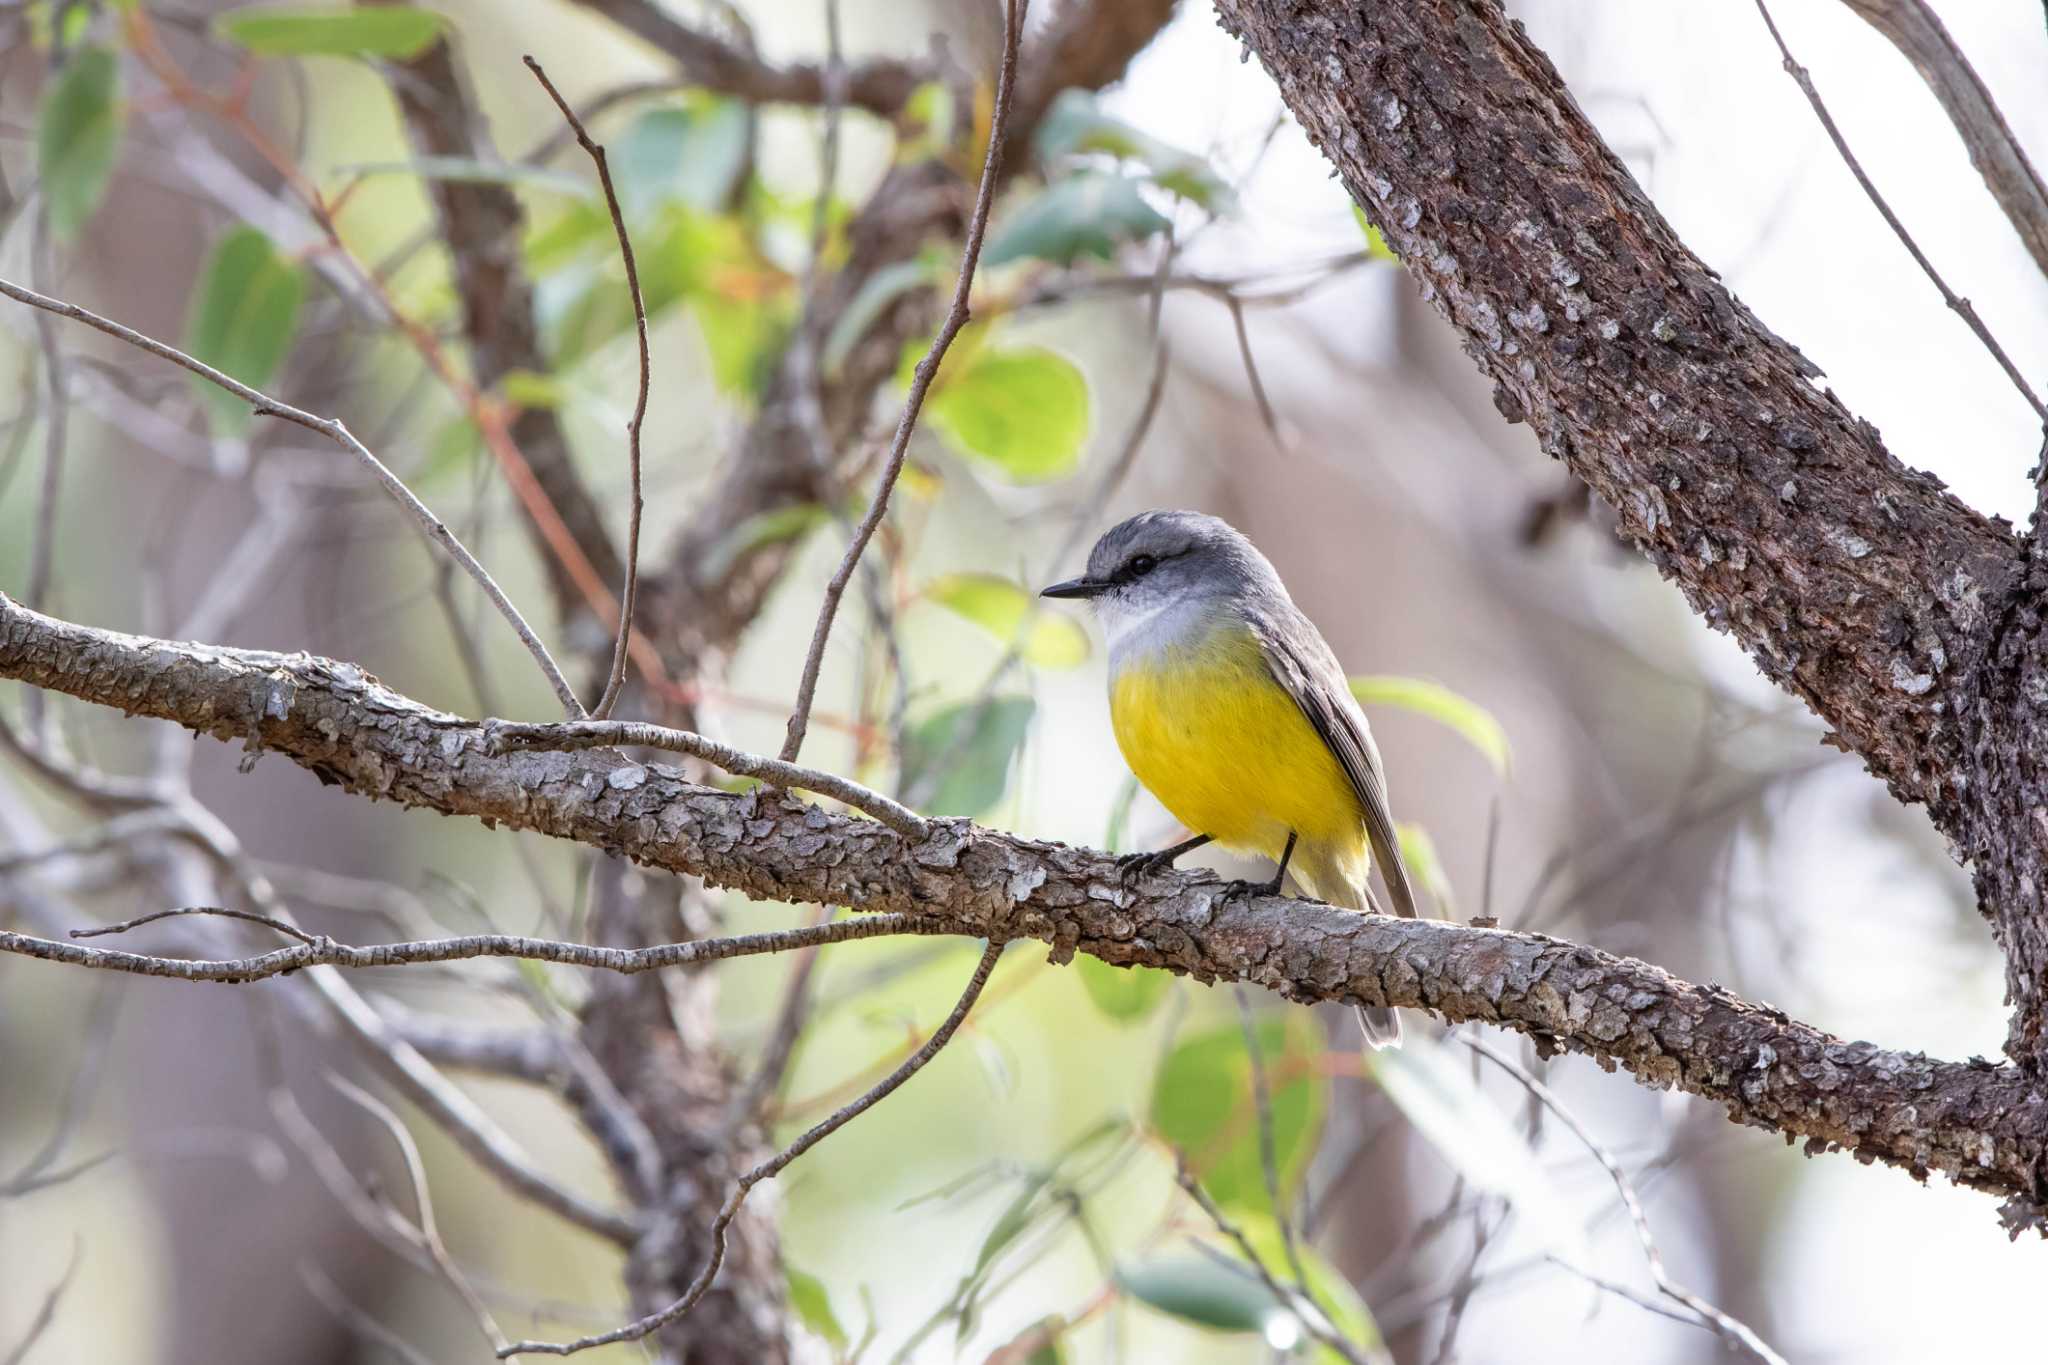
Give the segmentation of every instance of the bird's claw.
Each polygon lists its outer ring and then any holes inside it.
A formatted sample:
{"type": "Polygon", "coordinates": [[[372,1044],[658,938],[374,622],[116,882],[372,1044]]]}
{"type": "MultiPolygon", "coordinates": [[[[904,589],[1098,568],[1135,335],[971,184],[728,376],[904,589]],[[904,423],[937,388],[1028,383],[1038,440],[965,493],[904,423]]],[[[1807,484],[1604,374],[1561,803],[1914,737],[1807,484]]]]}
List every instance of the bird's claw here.
{"type": "Polygon", "coordinates": [[[1224,888],[1226,897],[1230,899],[1275,896],[1281,893],[1285,875],[1259,881],[1252,881],[1244,879],[1234,879],[1226,883],[1224,888]]]}
{"type": "Polygon", "coordinates": [[[1117,855],[1116,860],[1120,884],[1128,891],[1143,879],[1172,866],[1172,859],[1152,850],[1117,855]]]}

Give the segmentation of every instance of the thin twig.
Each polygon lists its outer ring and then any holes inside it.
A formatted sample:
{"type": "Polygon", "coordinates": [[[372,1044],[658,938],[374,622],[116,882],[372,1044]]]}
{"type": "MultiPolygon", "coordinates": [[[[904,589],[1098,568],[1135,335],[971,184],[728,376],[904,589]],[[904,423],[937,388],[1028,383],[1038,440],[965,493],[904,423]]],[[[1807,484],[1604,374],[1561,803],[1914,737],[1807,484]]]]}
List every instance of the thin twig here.
{"type": "Polygon", "coordinates": [[[58,1280],[46,1294],[38,1311],[22,1338],[9,1350],[3,1365],[22,1365],[37,1342],[53,1323],[59,1304],[71,1285],[82,1258],[82,1242],[74,1235],[72,1249],[65,1268],[58,1280]]]}
{"type": "Polygon", "coordinates": [[[1846,165],[1893,232],[1941,294],[1947,306],[1959,314],[1998,363],[2043,423],[2048,425],[2048,410],[2015,364],[1991,334],[1968,299],[1955,295],[1901,222],[1858,161],[1822,99],[1807,69],[1796,60],[1772,17],[1765,0],[1756,0],[1757,8],[1782,56],[1783,68],[1800,87],[1846,165]]]}
{"type": "Polygon", "coordinates": [[[415,1139],[398,1114],[377,1097],[334,1072],[329,1072],[328,1079],[336,1090],[376,1120],[394,1140],[406,1170],[415,1205],[415,1225],[419,1242],[453,1292],[463,1301],[494,1350],[509,1344],[485,1303],[454,1260],[441,1236],[426,1178],[424,1162],[415,1139]]]}
{"type": "Polygon", "coordinates": [[[624,583],[619,606],[617,631],[608,679],[600,700],[590,713],[597,720],[609,718],[623,688],[637,598],[637,564],[643,512],[642,479],[642,429],[648,405],[651,380],[651,357],[646,310],[632,246],[603,146],[593,141],[579,118],[532,55],[522,58],[559,109],[581,147],[595,164],[622,256],[627,287],[634,314],[638,345],[639,383],[634,412],[627,425],[631,496],[624,583]]]}
{"type": "Polygon", "coordinates": [[[1248,1265],[1278,1305],[1292,1309],[1295,1317],[1314,1340],[1341,1356],[1350,1365],[1368,1365],[1368,1358],[1357,1345],[1341,1334],[1314,1303],[1279,1283],[1240,1226],[1220,1209],[1187,1166],[1184,1154],[1176,1153],[1178,1184],[1195,1202],[1218,1230],[1234,1242],[1248,1265]]]}
{"type": "Polygon", "coordinates": [[[874,1087],[809,1130],[776,1155],[745,1173],[733,1189],[710,1229],[711,1249],[706,1261],[682,1296],[660,1311],[612,1331],[561,1343],[521,1341],[498,1353],[501,1358],[528,1353],[564,1356],[615,1342],[641,1340],[687,1314],[707,1292],[722,1263],[726,1248],[726,1232],[753,1186],[774,1177],[802,1155],[899,1088],[943,1049],[977,1001],[1003,951],[1004,943],[992,940],[986,947],[967,986],[948,1017],[920,1049],[874,1087]]]}
{"type": "MultiPolygon", "coordinates": [[[[35,318],[37,336],[44,359],[45,382],[49,396],[49,410],[45,428],[43,477],[39,488],[24,599],[34,609],[45,611],[53,566],[57,518],[67,446],[68,410],[64,359],[54,327],[47,316],[39,313],[35,318]]],[[[47,220],[39,215],[31,249],[46,261],[49,250],[47,220]]]]}
{"type": "Polygon", "coordinates": [[[930,833],[930,823],[897,802],[854,781],[784,761],[756,756],[692,732],[644,723],[595,720],[545,724],[486,722],[493,745],[501,749],[577,749],[603,747],[643,747],[690,754],[727,772],[764,781],[780,787],[807,790],[842,802],[912,839],[921,840],[930,833]]]}
{"type": "Polygon", "coordinates": [[[0,930],[0,952],[81,967],[180,980],[241,984],[318,966],[365,969],[498,957],[526,959],[630,975],[667,968],[887,935],[958,935],[961,927],[936,918],[887,912],[834,921],[821,925],[628,949],[498,934],[487,934],[353,947],[319,935],[297,946],[239,959],[185,959],[86,947],[0,930]]]}
{"type": "Polygon", "coordinates": [[[1308,1276],[1301,1259],[1295,1229],[1282,1201],[1268,1076],[1258,1035],[1256,1016],[1246,987],[1237,984],[1233,989],[1250,1066],[1261,1170],[1273,1216],[1280,1229],[1285,1257],[1297,1285],[1305,1295],[1308,1291],[1308,1276]]]}
{"type": "Polygon", "coordinates": [[[317,945],[316,938],[280,919],[260,913],[232,908],[209,906],[189,906],[162,909],[111,925],[69,931],[70,938],[81,939],[123,933],[146,924],[167,918],[188,915],[207,915],[238,919],[262,925],[309,945],[317,945]]]}
{"type": "Polygon", "coordinates": [[[497,583],[451,531],[411,490],[337,419],[324,418],[276,400],[184,352],[81,307],[0,279],[0,293],[22,303],[84,324],[190,371],[250,404],[256,415],[277,417],[323,435],[346,450],[373,475],[382,487],[410,513],[429,539],[457,561],[486,594],[535,659],[570,717],[579,719],[586,713],[547,649],[497,583]]]}
{"type": "Polygon", "coordinates": [[[1666,1269],[1640,1199],[1620,1163],[1588,1131],[1550,1088],[1511,1058],[1476,1039],[1459,1036],[1459,1041],[1509,1074],[1570,1130],[1611,1177],[1635,1229],[1652,1279],[1660,1293],[1694,1314],[1699,1322],[1730,1343],[1769,1365],[1787,1365],[1783,1358],[1746,1325],[1674,1281],[1666,1269]]]}
{"type": "Polygon", "coordinates": [[[909,440],[924,401],[952,341],[970,318],[969,296],[987,225],[1003,150],[1014,85],[1019,44],[1027,0],[1006,0],[1005,36],[986,155],[974,206],[968,223],[958,279],[947,317],[915,371],[874,496],[826,589],[802,671],[795,708],[790,717],[780,759],[791,763],[798,756],[806,733],[825,650],[840,599],[884,514],[907,454],[909,440]]]}
{"type": "Polygon", "coordinates": [[[370,1312],[353,1303],[316,1264],[303,1259],[298,1266],[298,1273],[307,1290],[339,1322],[370,1344],[379,1346],[395,1355],[403,1365],[435,1365],[428,1357],[370,1312]]]}
{"type": "Polygon", "coordinates": [[[1285,456],[1287,450],[1277,416],[1260,376],[1251,350],[1242,301],[1233,293],[1225,295],[1225,301],[1232,318],[1236,341],[1251,393],[1262,421],[1278,452],[1285,456]]]}

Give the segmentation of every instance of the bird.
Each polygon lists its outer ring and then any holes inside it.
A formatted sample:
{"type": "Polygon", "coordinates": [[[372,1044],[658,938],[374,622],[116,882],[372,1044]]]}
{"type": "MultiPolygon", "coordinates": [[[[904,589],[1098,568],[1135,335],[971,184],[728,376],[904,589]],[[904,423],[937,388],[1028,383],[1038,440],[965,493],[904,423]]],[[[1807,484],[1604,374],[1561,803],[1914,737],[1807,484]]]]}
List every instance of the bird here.
{"type": "MultiPolygon", "coordinates": [[[[1248,538],[1220,518],[1189,510],[1151,510],[1128,518],[1104,533],[1090,551],[1084,575],[1042,588],[1042,598],[1085,600],[1104,632],[1108,649],[1109,709],[1117,744],[1135,776],[1194,836],[1161,851],[1124,855],[1124,874],[1139,877],[1171,867],[1177,858],[1212,841],[1227,849],[1273,859],[1279,867],[1270,881],[1241,888],[1277,895],[1290,871],[1299,887],[1334,906],[1385,913],[1371,889],[1370,870],[1376,862],[1396,913],[1415,916],[1415,898],[1399,852],[1382,759],[1334,651],[1296,605],[1273,566],[1248,538]]],[[[1399,1046],[1400,1020],[1391,1008],[1359,1007],[1364,1038],[1375,1048],[1399,1046]]]]}

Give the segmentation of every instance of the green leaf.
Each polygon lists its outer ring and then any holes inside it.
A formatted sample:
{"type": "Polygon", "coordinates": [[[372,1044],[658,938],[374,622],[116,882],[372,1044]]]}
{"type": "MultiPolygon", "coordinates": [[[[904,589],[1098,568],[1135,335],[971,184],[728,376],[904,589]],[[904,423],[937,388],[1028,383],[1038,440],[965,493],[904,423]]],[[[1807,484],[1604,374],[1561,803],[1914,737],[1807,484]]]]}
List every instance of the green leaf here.
{"type": "Polygon", "coordinates": [[[887,308],[909,291],[932,284],[937,278],[935,259],[927,253],[913,259],[894,263],[870,274],[852,299],[834,322],[821,351],[821,364],[825,376],[835,377],[855,347],[887,308]]]}
{"type": "Polygon", "coordinates": [[[567,172],[545,167],[485,160],[459,156],[423,156],[405,161],[351,163],[335,167],[338,173],[365,177],[383,175],[410,175],[425,179],[446,182],[530,187],[586,198],[597,193],[595,185],[567,172]]]}
{"type": "Polygon", "coordinates": [[[1390,705],[1419,713],[1450,727],[1482,754],[1500,776],[1507,776],[1511,765],[1510,745],[1505,730],[1490,712],[1441,684],[1418,678],[1387,675],[1365,675],[1349,678],[1352,693],[1363,706],[1390,705]]]}
{"type": "Polygon", "coordinates": [[[1400,1049],[1366,1052],[1365,1065],[1368,1075],[1447,1162],[1477,1190],[1505,1198],[1514,1206],[1523,1226],[1553,1248],[1576,1252],[1583,1244],[1580,1220],[1565,1206],[1531,1150],[1500,1109],[1489,1100],[1469,1073],[1445,1049],[1426,1036],[1409,1036],[1400,1049]]]}
{"type": "MultiPolygon", "coordinates": [[[[254,227],[235,228],[217,244],[201,276],[188,317],[187,348],[194,356],[254,388],[263,388],[276,373],[289,353],[305,288],[304,271],[294,262],[279,254],[265,235],[254,227]]],[[[238,398],[195,378],[216,429],[239,435],[252,419],[249,406],[238,398]]]]}
{"type": "Polygon", "coordinates": [[[1116,1279],[1126,1293],[1158,1311],[1194,1325],[1221,1332],[1262,1334],[1274,1340],[1297,1341],[1300,1327],[1294,1313],[1276,1299],[1250,1268],[1237,1269],[1198,1254],[1181,1252],[1157,1256],[1117,1269],[1116,1279]]]}
{"type": "Polygon", "coordinates": [[[1106,1016],[1122,1024],[1144,1019],[1164,998],[1172,981],[1172,974],[1160,969],[1142,966],[1119,967],[1087,955],[1078,955],[1075,964],[1083,985],[1095,1006],[1106,1016]]]}
{"type": "Polygon", "coordinates": [[[102,200],[119,154],[124,115],[120,101],[120,79],[114,55],[102,47],[89,47],[77,53],[42,100],[37,129],[38,166],[52,230],[60,240],[70,241],[85,226],[102,200]]]}
{"type": "Polygon", "coordinates": [[[1224,182],[1203,159],[1163,142],[1101,111],[1095,95],[1071,87],[1060,95],[1040,123],[1035,139],[1040,156],[1048,162],[1096,153],[1143,165],[1153,183],[1207,209],[1225,206],[1230,194],[1224,182]]]}
{"type": "MultiPolygon", "coordinates": [[[[1261,1157],[1251,1064],[1242,1027],[1234,1022],[1182,1040],[1163,1062],[1155,1080],[1149,1122],[1162,1140],[1181,1151],[1218,1205],[1269,1211],[1261,1157]]],[[[1269,1089],[1276,1168],[1283,1201],[1298,1183],[1312,1155],[1327,1103],[1328,1084],[1318,1065],[1324,1042],[1320,1028],[1306,1011],[1289,1011],[1261,1016],[1256,1027],[1269,1089]]]]}
{"type": "Polygon", "coordinates": [[[1372,259],[1399,264],[1399,258],[1389,246],[1380,230],[1368,219],[1362,208],[1353,202],[1352,212],[1366,240],[1368,256],[1372,259]]]}
{"type": "Polygon", "coordinates": [[[614,179],[627,217],[637,220],[666,201],[676,201],[704,213],[717,213],[725,207],[746,164],[750,118],[740,102],[696,93],[679,105],[651,109],[635,120],[612,154],[614,179]]]}
{"type": "Polygon", "coordinates": [[[738,559],[768,545],[799,540],[819,525],[830,519],[830,510],[821,503],[798,503],[753,514],[729,531],[713,546],[706,559],[705,581],[716,581],[724,578],[738,559]]]}
{"type": "Polygon", "coordinates": [[[430,11],[408,6],[341,6],[318,8],[244,8],[217,16],[213,25],[217,34],[261,56],[309,56],[313,55],[375,57],[403,60],[418,56],[442,34],[444,19],[430,11]]]}
{"type": "Polygon", "coordinates": [[[1070,472],[1078,462],[1090,429],[1090,402],[1087,382],[1078,368],[1054,351],[1039,347],[1000,348],[983,345],[972,349],[957,372],[950,363],[943,367],[924,407],[926,420],[956,449],[991,465],[1011,481],[1024,483],[1048,481],[1070,472]]]}
{"type": "Polygon", "coordinates": [[[1013,761],[1021,747],[1036,708],[1029,697],[1011,696],[946,705],[926,717],[906,734],[901,766],[905,790],[930,793],[918,803],[925,813],[935,816],[976,816],[997,805],[1006,790],[1013,761]]]}
{"type": "Polygon", "coordinates": [[[850,1340],[832,1307],[827,1290],[818,1278],[785,1262],[784,1269],[787,1285],[788,1302],[808,1329],[826,1340],[837,1350],[844,1351],[850,1340]]]}
{"type": "Polygon", "coordinates": [[[1023,658],[1037,666],[1054,669],[1069,669],[1085,661],[1091,652],[1088,634],[1072,617],[1038,608],[1035,596],[1013,581],[987,573],[954,573],[934,581],[925,589],[925,597],[988,631],[1006,647],[1015,646],[1023,658]]]}
{"type": "Polygon", "coordinates": [[[1419,884],[1437,907],[1439,914],[1445,917],[1455,917],[1455,900],[1452,888],[1433,839],[1423,826],[1410,822],[1397,822],[1397,833],[1401,858],[1413,881],[1419,884]]]}
{"type": "Polygon", "coordinates": [[[1168,220],[1148,205],[1138,191],[1138,181],[1120,174],[1092,170],[1076,172],[1051,184],[1010,215],[988,245],[983,262],[991,268],[1029,257],[1067,266],[1083,254],[1110,261],[1118,244],[1146,239],[1168,228],[1168,220]]]}

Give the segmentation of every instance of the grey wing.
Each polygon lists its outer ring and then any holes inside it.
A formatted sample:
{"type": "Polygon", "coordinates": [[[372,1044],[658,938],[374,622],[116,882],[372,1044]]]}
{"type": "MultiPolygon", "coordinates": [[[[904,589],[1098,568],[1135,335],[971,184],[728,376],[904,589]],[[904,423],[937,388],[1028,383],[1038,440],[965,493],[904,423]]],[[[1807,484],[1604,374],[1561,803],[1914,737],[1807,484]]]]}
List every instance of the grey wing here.
{"type": "Polygon", "coordinates": [[[1296,611],[1280,616],[1265,616],[1254,622],[1274,677],[1293,698],[1344,767],[1362,809],[1373,858],[1393,898],[1396,913],[1410,918],[1416,915],[1415,899],[1399,849],[1382,760],[1336,656],[1310,622],[1296,611]]]}

